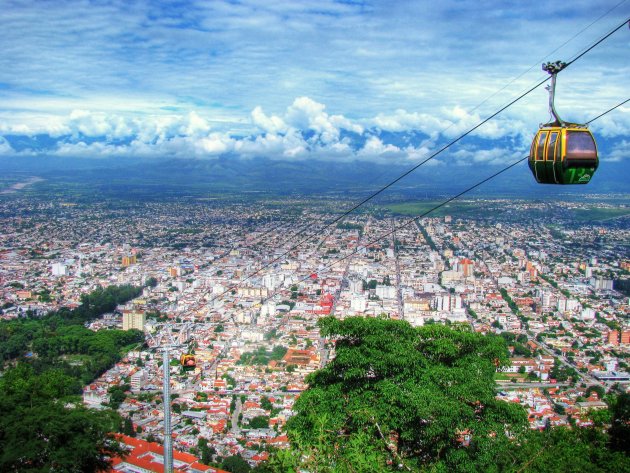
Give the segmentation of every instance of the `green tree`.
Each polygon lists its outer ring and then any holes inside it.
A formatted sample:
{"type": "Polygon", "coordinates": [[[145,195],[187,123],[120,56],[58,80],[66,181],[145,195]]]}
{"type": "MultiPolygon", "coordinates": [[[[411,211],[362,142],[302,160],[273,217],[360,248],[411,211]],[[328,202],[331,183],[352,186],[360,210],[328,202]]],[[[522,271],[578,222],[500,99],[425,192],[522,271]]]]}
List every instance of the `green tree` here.
{"type": "Polygon", "coordinates": [[[273,405],[269,398],[265,396],[263,396],[261,400],[261,405],[262,409],[266,410],[270,410],[269,411],[273,409],[273,405]]]}
{"type": "Polygon", "coordinates": [[[592,385],[587,388],[586,393],[586,397],[590,396],[592,392],[595,392],[600,400],[603,400],[606,392],[604,388],[602,386],[596,385],[592,385]]]}
{"type": "Polygon", "coordinates": [[[230,472],[231,473],[248,473],[251,469],[250,465],[239,455],[233,455],[224,459],[221,465],[221,468],[230,472]]]}
{"type": "Polygon", "coordinates": [[[156,287],[158,282],[156,278],[154,277],[148,277],[145,283],[146,287],[156,287]]]}
{"type": "Polygon", "coordinates": [[[109,463],[109,457],[123,453],[111,433],[119,429],[121,420],[117,413],[110,411],[91,411],[79,406],[68,408],[56,399],[68,393],[71,385],[63,375],[51,371],[38,375],[29,365],[19,364],[14,368],[8,369],[0,380],[0,426],[0,471],[53,471],[78,472],[107,470],[109,463]],[[54,382],[61,382],[55,387],[54,382]]]}
{"type": "Polygon", "coordinates": [[[267,428],[269,425],[269,417],[265,416],[257,416],[253,418],[252,418],[249,424],[250,428],[255,429],[263,428],[267,428]]]}
{"type": "Polygon", "coordinates": [[[612,403],[612,424],[609,430],[611,444],[611,448],[616,451],[622,452],[628,455],[630,452],[630,394],[624,393],[618,396],[612,403]]]}
{"type": "Polygon", "coordinates": [[[135,437],[136,435],[136,431],[133,427],[133,425],[132,421],[129,417],[125,417],[123,420],[123,425],[122,423],[121,429],[122,433],[131,437],[135,437]]]}
{"type": "Polygon", "coordinates": [[[452,329],[439,325],[414,328],[402,321],[379,319],[349,318],[342,321],[330,317],[319,320],[322,336],[336,338],[336,356],[326,367],[307,377],[309,387],[294,404],[296,415],[288,422],[288,433],[296,454],[283,461],[293,461],[296,468],[323,471],[386,471],[398,465],[413,469],[432,467],[453,471],[466,468],[470,471],[481,471],[491,467],[495,450],[506,446],[509,441],[506,431],[519,432],[526,428],[526,417],[522,407],[495,400],[494,374],[496,366],[507,363],[507,350],[503,340],[495,336],[482,336],[462,327],[452,329]]]}
{"type": "Polygon", "coordinates": [[[287,347],[286,347],[278,345],[273,347],[272,352],[270,358],[272,360],[279,360],[283,358],[286,354],[288,350],[287,347]]]}
{"type": "Polygon", "coordinates": [[[121,386],[117,386],[111,387],[108,391],[110,395],[110,399],[109,404],[113,409],[117,409],[125,399],[126,397],[125,391],[128,389],[128,385],[121,386]]]}
{"type": "Polygon", "coordinates": [[[598,429],[583,428],[571,429],[559,427],[538,431],[525,432],[521,437],[519,443],[511,448],[497,450],[495,454],[495,462],[498,471],[534,473],[563,472],[625,472],[630,471],[630,462],[624,454],[613,452],[607,448],[607,436],[598,429]]]}

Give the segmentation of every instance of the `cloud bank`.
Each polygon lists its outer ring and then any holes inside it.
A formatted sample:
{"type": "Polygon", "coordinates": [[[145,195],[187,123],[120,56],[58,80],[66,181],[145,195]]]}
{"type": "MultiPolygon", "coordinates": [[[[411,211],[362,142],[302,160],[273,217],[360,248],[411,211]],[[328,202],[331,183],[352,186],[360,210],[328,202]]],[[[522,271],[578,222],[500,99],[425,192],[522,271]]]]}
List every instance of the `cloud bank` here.
{"type": "MultiPolygon", "coordinates": [[[[0,156],[45,155],[76,157],[141,157],[212,158],[227,156],[246,158],[265,157],[273,159],[368,160],[383,162],[413,162],[425,159],[441,147],[477,126],[483,118],[477,114],[468,112],[458,107],[441,110],[439,116],[396,110],[390,115],[380,114],[372,118],[352,120],[339,114],[328,114],[325,105],[303,95],[295,99],[281,115],[267,114],[261,106],[255,106],[240,132],[225,131],[194,111],[181,115],[133,115],[113,114],[77,109],[63,117],[33,126],[24,124],[4,125],[0,130],[0,156]],[[43,136],[50,138],[44,142],[33,137],[43,136]]],[[[533,132],[520,120],[506,116],[484,124],[463,140],[461,145],[448,153],[449,162],[461,165],[480,163],[499,164],[527,152],[533,132]]],[[[618,141],[627,135],[630,128],[630,110],[621,109],[619,114],[602,122],[603,136],[611,139],[612,151],[608,159],[618,161],[622,159],[618,141]]]]}
{"type": "MultiPolygon", "coordinates": [[[[290,1],[230,0],[176,2],[111,0],[107,2],[68,0],[58,2],[9,0],[3,4],[0,26],[0,155],[38,154],[89,157],[163,156],[209,158],[231,155],[243,157],[267,156],[276,159],[322,159],[415,160],[463,133],[542,78],[541,61],[571,58],[623,20],[626,14],[616,0],[574,0],[569,17],[564,6],[538,3],[461,2],[456,0],[404,2],[319,0],[290,1]]],[[[560,76],[557,104],[562,115],[573,121],[585,121],[626,98],[630,65],[627,60],[627,41],[622,33],[612,36],[560,76]]],[[[546,93],[542,88],[476,131],[456,160],[476,159],[492,163],[498,150],[510,154],[526,148],[539,123],[546,121],[546,93]]],[[[603,150],[614,148],[630,131],[628,106],[592,125],[604,140],[603,150]]]]}

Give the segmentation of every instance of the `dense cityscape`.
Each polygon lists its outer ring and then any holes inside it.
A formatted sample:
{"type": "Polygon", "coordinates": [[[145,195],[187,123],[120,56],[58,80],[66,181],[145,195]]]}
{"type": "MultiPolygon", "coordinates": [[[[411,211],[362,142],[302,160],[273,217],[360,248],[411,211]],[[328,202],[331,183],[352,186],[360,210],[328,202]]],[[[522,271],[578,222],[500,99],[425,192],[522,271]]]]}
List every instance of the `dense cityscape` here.
{"type": "MultiPolygon", "coordinates": [[[[83,387],[82,403],[92,409],[115,408],[128,425],[121,439],[136,453],[114,462],[115,471],[139,471],[145,461],[159,466],[163,461],[158,445],[164,442],[162,350],[169,347],[172,440],[179,471],[220,471],[222,459],[238,457],[253,468],[268,459],[269,451],[290,445],[284,427],[293,414],[293,404],[307,387],[306,376],[325,366],[335,355],[334,343],[320,334],[318,319],[329,316],[341,319],[354,316],[403,320],[416,327],[438,324],[471,327],[475,333],[500,335],[509,346],[509,365],[496,368],[497,399],[525,407],[531,429],[565,426],[576,428],[593,426],[593,411],[609,408],[603,398],[608,391],[627,392],[630,380],[627,356],[630,352],[628,228],[626,204],[602,204],[596,217],[614,211],[617,218],[573,219],[566,215],[567,209],[588,212],[594,207],[574,202],[551,203],[484,199],[467,201],[420,219],[395,213],[385,204],[335,222],[349,204],[333,200],[314,202],[307,198],[251,202],[203,200],[168,203],[77,203],[13,196],[0,202],[0,303],[2,319],[36,318],[61,308],[79,308],[86,294],[110,286],[144,287],[138,296],[85,324],[91,331],[140,330],[145,335],[118,362],[83,387]],[[190,367],[180,361],[192,354],[190,367]]],[[[81,357],[66,360],[81,364],[81,357]]]]}
{"type": "Polygon", "coordinates": [[[26,0],[4,2],[0,22],[0,313],[0,473],[630,473],[630,219],[628,1],[523,2],[338,0],[298,1],[26,0]]]}

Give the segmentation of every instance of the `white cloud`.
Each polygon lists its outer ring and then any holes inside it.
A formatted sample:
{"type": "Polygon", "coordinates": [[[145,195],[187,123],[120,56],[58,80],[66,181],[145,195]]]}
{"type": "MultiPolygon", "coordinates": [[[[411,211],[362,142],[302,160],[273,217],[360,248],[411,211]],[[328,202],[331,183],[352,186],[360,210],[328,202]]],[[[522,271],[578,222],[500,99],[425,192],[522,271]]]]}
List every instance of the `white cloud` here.
{"type": "Polygon", "coordinates": [[[630,107],[620,107],[609,114],[604,116],[592,124],[591,128],[597,139],[598,136],[607,138],[624,137],[630,135],[630,107]]]}
{"type": "Polygon", "coordinates": [[[6,140],[4,137],[0,136],[0,155],[11,155],[15,154],[15,151],[11,146],[6,140]]]}
{"type": "Polygon", "coordinates": [[[405,156],[405,153],[399,148],[390,144],[385,144],[377,137],[373,136],[367,139],[363,147],[357,152],[357,156],[370,159],[371,158],[383,157],[388,158],[400,158],[405,156]]]}
{"type": "Polygon", "coordinates": [[[517,151],[504,148],[499,148],[481,149],[474,147],[467,147],[453,152],[448,156],[439,159],[445,163],[453,163],[457,165],[468,166],[479,164],[496,165],[502,165],[507,166],[522,157],[517,151]]]}
{"type": "Polygon", "coordinates": [[[230,151],[234,146],[234,140],[227,136],[219,133],[213,133],[208,136],[201,139],[195,142],[196,147],[204,154],[217,155],[230,151]]]}
{"type": "Polygon", "coordinates": [[[392,115],[379,114],[373,119],[368,122],[382,130],[397,132],[417,130],[432,136],[436,135],[451,123],[431,115],[417,112],[411,113],[399,108],[392,115]]]}
{"type": "Polygon", "coordinates": [[[91,112],[87,110],[73,110],[70,115],[65,127],[73,134],[80,133],[89,137],[95,137],[122,138],[131,136],[134,131],[128,124],[124,118],[118,115],[109,115],[103,112],[97,113],[91,112]]]}
{"type": "Polygon", "coordinates": [[[269,116],[265,114],[260,106],[255,107],[251,114],[253,123],[263,131],[273,133],[285,133],[298,130],[315,132],[316,136],[313,141],[319,141],[331,144],[337,142],[340,136],[340,130],[343,129],[360,134],[364,132],[363,126],[348,119],[341,115],[329,115],[325,112],[326,106],[308,97],[303,96],[296,98],[286,110],[284,117],[273,115],[269,116]]]}
{"type": "Polygon", "coordinates": [[[75,143],[60,143],[54,153],[59,156],[76,157],[83,157],[87,158],[92,157],[98,157],[117,156],[121,155],[122,148],[126,149],[126,147],[121,147],[99,142],[89,143],[89,144],[82,141],[75,143]]]}
{"type": "Polygon", "coordinates": [[[307,97],[303,96],[295,99],[292,105],[288,107],[285,117],[287,123],[293,127],[298,129],[314,131],[319,134],[322,141],[328,143],[335,141],[339,138],[339,130],[330,120],[328,114],[324,111],[326,106],[307,97]]]}
{"type": "Polygon", "coordinates": [[[274,115],[270,116],[266,115],[263,110],[261,106],[256,106],[251,113],[251,117],[254,124],[264,131],[272,133],[287,132],[287,125],[281,118],[274,115]]]}
{"type": "Polygon", "coordinates": [[[284,135],[272,133],[261,135],[240,140],[235,143],[234,151],[246,157],[250,157],[263,156],[271,158],[298,158],[308,156],[308,145],[297,132],[293,130],[284,135]]]}
{"type": "Polygon", "coordinates": [[[619,162],[623,161],[628,160],[629,156],[630,145],[630,141],[622,140],[614,145],[609,153],[603,154],[600,150],[599,155],[601,162],[619,162]]]}
{"type": "Polygon", "coordinates": [[[208,122],[194,111],[189,113],[186,119],[184,124],[180,128],[180,134],[188,136],[199,136],[208,133],[210,129],[208,122]]]}
{"type": "MultiPolygon", "coordinates": [[[[487,117],[482,117],[477,113],[470,113],[460,106],[456,106],[452,108],[443,110],[443,115],[451,122],[449,126],[442,131],[443,135],[449,138],[455,138],[467,132],[475,127],[487,117]]],[[[496,117],[473,130],[473,135],[489,139],[496,139],[516,134],[517,130],[511,122],[501,117],[496,117]]]]}
{"type": "MultiPolygon", "coordinates": [[[[58,137],[57,147],[42,149],[33,148],[20,151],[21,154],[45,153],[66,156],[97,156],[188,157],[211,158],[228,153],[247,158],[260,156],[275,159],[299,160],[306,159],[336,160],[340,161],[356,159],[416,163],[427,159],[449,140],[469,130],[481,120],[478,114],[469,112],[460,107],[442,108],[437,116],[424,113],[411,113],[401,108],[389,115],[382,113],[370,118],[352,120],[341,115],[328,115],[325,105],[305,96],[295,98],[282,115],[267,115],[259,105],[251,111],[249,126],[236,133],[216,127],[211,117],[195,109],[186,113],[132,114],[75,109],[65,116],[50,120],[51,137],[58,137]],[[390,131],[399,133],[396,143],[388,143],[380,131],[390,131]],[[418,142],[415,134],[404,135],[408,131],[420,131],[428,136],[418,142]],[[354,136],[344,136],[341,130],[348,130],[360,135],[357,142],[354,136]]],[[[510,115],[479,128],[474,141],[465,140],[450,149],[448,156],[442,155],[430,161],[428,165],[452,162],[458,165],[467,165],[472,163],[505,164],[513,157],[527,152],[533,132],[522,122],[510,115]],[[499,137],[502,144],[493,143],[499,137]]],[[[31,136],[36,133],[29,125],[15,122],[0,127],[0,133],[31,136]]],[[[623,132],[625,114],[621,113],[612,123],[602,119],[599,123],[614,135],[623,132]]],[[[0,146],[0,152],[5,154],[13,151],[6,140],[0,146]]],[[[621,151],[616,149],[607,159],[619,160],[621,151]]],[[[37,124],[39,134],[41,131],[42,122],[37,124]]]]}

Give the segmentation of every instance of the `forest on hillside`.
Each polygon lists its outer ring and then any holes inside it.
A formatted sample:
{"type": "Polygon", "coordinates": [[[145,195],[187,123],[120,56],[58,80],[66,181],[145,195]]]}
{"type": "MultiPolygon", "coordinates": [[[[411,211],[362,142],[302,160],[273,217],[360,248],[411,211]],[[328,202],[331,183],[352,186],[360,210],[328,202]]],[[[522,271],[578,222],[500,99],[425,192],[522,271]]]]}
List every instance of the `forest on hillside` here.
{"type": "Polygon", "coordinates": [[[103,330],[94,332],[84,327],[85,323],[115,309],[117,305],[126,302],[140,294],[142,288],[130,286],[111,286],[83,295],[80,306],[74,309],[63,308],[41,317],[29,316],[7,321],[0,321],[0,359],[3,363],[0,387],[0,471],[33,472],[53,471],[66,472],[81,472],[100,471],[108,467],[108,457],[122,453],[112,433],[123,429],[125,424],[115,410],[94,411],[82,406],[82,388],[119,361],[131,347],[144,343],[144,336],[141,331],[103,330]]]}

